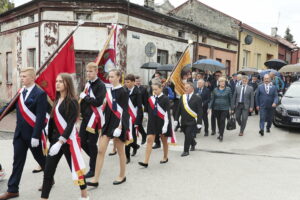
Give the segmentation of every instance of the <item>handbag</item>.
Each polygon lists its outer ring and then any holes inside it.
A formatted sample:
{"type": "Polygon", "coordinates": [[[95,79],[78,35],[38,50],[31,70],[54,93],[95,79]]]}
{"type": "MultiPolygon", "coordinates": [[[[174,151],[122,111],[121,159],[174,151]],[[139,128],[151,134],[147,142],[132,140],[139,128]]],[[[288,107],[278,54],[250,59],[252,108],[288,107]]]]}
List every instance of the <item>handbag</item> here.
{"type": "Polygon", "coordinates": [[[226,128],[228,130],[235,130],[236,128],[236,120],[233,114],[230,114],[230,117],[227,123],[226,128]]]}

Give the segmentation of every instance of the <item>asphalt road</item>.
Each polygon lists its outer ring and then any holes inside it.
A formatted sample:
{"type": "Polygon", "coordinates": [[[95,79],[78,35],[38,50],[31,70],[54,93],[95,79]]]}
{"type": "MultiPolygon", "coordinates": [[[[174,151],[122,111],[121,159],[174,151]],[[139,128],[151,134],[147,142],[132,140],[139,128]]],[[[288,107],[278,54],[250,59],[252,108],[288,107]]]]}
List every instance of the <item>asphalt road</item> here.
{"type": "MultiPolygon", "coordinates": [[[[170,147],[169,163],[162,165],[158,163],[162,157],[162,150],[153,150],[148,169],[143,169],[136,163],[143,160],[145,148],[141,148],[127,167],[127,183],[117,186],[112,185],[113,180],[119,174],[118,156],[106,157],[98,189],[89,189],[90,198],[94,200],[130,200],[152,200],[156,199],[163,200],[171,199],[176,200],[183,200],[188,199],[201,200],[300,200],[300,135],[299,130],[280,129],[272,127],[271,132],[262,137],[258,133],[258,116],[250,116],[243,138],[238,136],[238,130],[226,132],[223,143],[218,142],[215,136],[204,137],[202,132],[197,138],[196,152],[191,152],[190,156],[182,158],[180,155],[183,149],[183,133],[177,133],[178,145],[170,147]]],[[[79,188],[72,183],[71,174],[64,158],[61,159],[55,177],[56,183],[50,195],[51,200],[79,199],[79,188]]],[[[37,190],[42,182],[42,174],[31,174],[32,169],[37,165],[29,151],[20,186],[20,200],[39,199],[40,194],[37,190]]],[[[8,174],[7,179],[11,172],[13,154],[11,134],[5,133],[0,133],[0,161],[8,174]]],[[[6,190],[7,180],[3,180],[0,184],[0,193],[6,190]]]]}

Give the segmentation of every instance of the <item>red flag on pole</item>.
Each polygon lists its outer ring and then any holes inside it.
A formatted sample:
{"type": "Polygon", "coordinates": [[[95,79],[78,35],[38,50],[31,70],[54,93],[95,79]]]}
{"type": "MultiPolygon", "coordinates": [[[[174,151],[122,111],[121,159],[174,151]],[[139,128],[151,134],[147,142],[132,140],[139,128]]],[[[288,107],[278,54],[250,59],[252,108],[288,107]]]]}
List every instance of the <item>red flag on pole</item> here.
{"type": "Polygon", "coordinates": [[[74,73],[76,72],[75,63],[75,58],[74,45],[73,36],[72,36],[62,49],[59,51],[55,58],[51,61],[47,67],[40,75],[36,80],[35,82],[44,90],[52,101],[55,99],[56,90],[55,85],[57,75],[61,73],[74,73]]]}

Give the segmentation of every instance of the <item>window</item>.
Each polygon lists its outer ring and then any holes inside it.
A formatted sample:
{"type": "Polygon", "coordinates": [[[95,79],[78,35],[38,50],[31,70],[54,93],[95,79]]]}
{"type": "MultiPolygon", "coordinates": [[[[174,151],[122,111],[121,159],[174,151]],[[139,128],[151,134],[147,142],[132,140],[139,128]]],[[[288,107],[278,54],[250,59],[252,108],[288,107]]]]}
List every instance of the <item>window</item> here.
{"type": "Polygon", "coordinates": [[[30,48],[32,49],[28,49],[28,55],[27,53],[28,59],[28,63],[27,67],[35,67],[33,68],[37,69],[36,60],[36,49],[34,48],[30,48]]]}
{"type": "Polygon", "coordinates": [[[28,23],[33,23],[34,21],[34,15],[30,15],[28,18],[28,23]]]}
{"type": "Polygon", "coordinates": [[[179,60],[182,54],[182,52],[176,52],[176,61],[180,61],[179,60]]]}
{"type": "Polygon", "coordinates": [[[243,65],[244,67],[249,66],[250,52],[251,51],[243,50],[243,65]]]}
{"type": "Polygon", "coordinates": [[[208,37],[204,36],[202,38],[202,43],[206,43],[207,42],[207,38],[208,37]]]}
{"type": "Polygon", "coordinates": [[[6,80],[7,84],[12,84],[12,52],[7,52],[6,55],[6,80]]]}
{"type": "Polygon", "coordinates": [[[225,64],[226,68],[226,74],[229,75],[231,74],[231,61],[230,60],[226,60],[225,64]]]}
{"type": "Polygon", "coordinates": [[[157,63],[159,63],[163,65],[164,64],[168,64],[168,51],[164,50],[162,50],[158,49],[157,56],[157,63]]]}
{"type": "Polygon", "coordinates": [[[178,37],[183,38],[185,37],[185,32],[183,31],[178,31],[178,37]]]}
{"type": "Polygon", "coordinates": [[[92,13],[90,12],[76,12],[75,15],[75,20],[91,20],[91,17],[92,13]]]}
{"type": "Polygon", "coordinates": [[[261,54],[258,53],[257,56],[256,62],[257,60],[256,65],[257,69],[259,69],[261,65],[261,54]]]}
{"type": "Polygon", "coordinates": [[[206,57],[208,56],[199,55],[199,60],[204,59],[208,58],[206,57]]]}

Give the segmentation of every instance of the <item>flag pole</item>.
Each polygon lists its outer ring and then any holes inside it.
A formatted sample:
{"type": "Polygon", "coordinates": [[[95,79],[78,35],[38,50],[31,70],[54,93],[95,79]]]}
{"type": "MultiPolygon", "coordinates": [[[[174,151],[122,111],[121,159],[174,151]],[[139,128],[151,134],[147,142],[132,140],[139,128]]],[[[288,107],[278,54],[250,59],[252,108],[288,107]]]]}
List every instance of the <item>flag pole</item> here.
{"type": "MultiPolygon", "coordinates": [[[[36,75],[39,75],[52,59],[57,53],[64,45],[75,32],[79,27],[85,23],[83,20],[79,20],[77,25],[72,31],[59,46],[48,58],[41,67],[37,70],[36,75]]],[[[17,93],[12,99],[8,105],[5,109],[0,116],[0,121],[6,116],[8,112],[15,103],[20,95],[20,93],[17,93]]]]}

